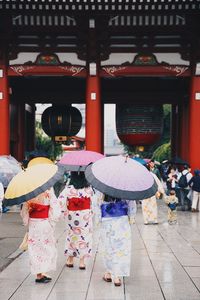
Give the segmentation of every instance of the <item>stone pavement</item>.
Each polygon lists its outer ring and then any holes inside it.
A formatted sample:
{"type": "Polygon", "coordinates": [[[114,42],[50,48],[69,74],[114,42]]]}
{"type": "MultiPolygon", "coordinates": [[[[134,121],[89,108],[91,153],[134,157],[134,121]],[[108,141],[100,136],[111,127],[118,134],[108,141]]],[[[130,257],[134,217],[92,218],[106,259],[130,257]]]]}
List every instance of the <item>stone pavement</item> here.
{"type": "Polygon", "coordinates": [[[12,213],[4,214],[0,222],[0,244],[1,266],[4,259],[4,266],[12,261],[0,274],[0,299],[5,300],[9,299],[16,300],[21,300],[25,299],[34,300],[105,300],[160,300],[164,299],[169,300],[200,300],[200,213],[178,212],[178,225],[169,225],[166,221],[167,209],[161,201],[159,207],[159,225],[143,225],[141,209],[139,207],[136,219],[136,224],[132,225],[132,231],[133,249],[132,254],[131,277],[124,279],[122,287],[116,287],[111,283],[106,283],[102,279],[104,269],[102,263],[100,254],[98,250],[98,234],[95,238],[94,254],[85,271],[79,270],[77,265],[72,269],[65,267],[65,258],[63,254],[63,248],[65,235],[64,230],[64,224],[61,222],[57,225],[56,232],[58,239],[58,246],[59,254],[57,271],[51,274],[53,279],[50,283],[42,285],[35,284],[34,277],[30,274],[28,260],[28,255],[26,252],[19,255],[20,251],[16,250],[24,235],[25,229],[21,224],[21,221],[18,213],[12,213]]]}

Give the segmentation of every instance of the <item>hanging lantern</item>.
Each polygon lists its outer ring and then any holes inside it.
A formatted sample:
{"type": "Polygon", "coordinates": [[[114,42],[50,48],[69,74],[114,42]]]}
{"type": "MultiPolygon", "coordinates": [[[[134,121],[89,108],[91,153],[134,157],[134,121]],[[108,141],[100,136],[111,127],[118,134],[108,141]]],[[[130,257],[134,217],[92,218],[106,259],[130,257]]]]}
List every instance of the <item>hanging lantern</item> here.
{"type": "Polygon", "coordinates": [[[62,142],[67,141],[68,136],[69,137],[74,136],[78,133],[81,128],[82,124],[82,117],[80,112],[77,108],[70,106],[51,106],[53,107],[49,107],[43,112],[42,117],[42,127],[45,133],[56,141],[58,142],[62,142]]]}
{"type": "Polygon", "coordinates": [[[117,133],[119,138],[123,143],[127,145],[138,146],[142,146],[151,145],[157,142],[160,138],[162,134],[163,124],[163,110],[162,106],[158,105],[139,105],[117,105],[116,110],[116,121],[117,133]]]}

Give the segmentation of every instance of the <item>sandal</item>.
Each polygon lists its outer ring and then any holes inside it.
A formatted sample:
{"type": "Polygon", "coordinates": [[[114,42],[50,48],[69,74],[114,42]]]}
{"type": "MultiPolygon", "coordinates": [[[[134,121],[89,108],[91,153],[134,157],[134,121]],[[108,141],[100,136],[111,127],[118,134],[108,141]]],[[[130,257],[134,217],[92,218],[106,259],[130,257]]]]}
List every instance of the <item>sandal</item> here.
{"type": "Polygon", "coordinates": [[[114,285],[118,287],[119,286],[121,286],[121,280],[120,278],[118,282],[115,282],[114,280],[114,285]]]}
{"type": "Polygon", "coordinates": [[[111,277],[106,277],[109,275],[110,276],[110,274],[106,273],[105,275],[104,273],[103,280],[106,282],[112,282],[112,278],[111,277]]]}
{"type": "Polygon", "coordinates": [[[72,264],[66,263],[66,266],[70,268],[73,268],[75,266],[72,264]]]}
{"type": "Polygon", "coordinates": [[[47,280],[51,281],[53,279],[46,274],[44,273],[42,274],[44,278],[45,277],[47,280]]]}
{"type": "Polygon", "coordinates": [[[45,276],[43,276],[43,277],[35,279],[35,282],[38,283],[46,283],[50,282],[49,278],[48,278],[45,276]]]}

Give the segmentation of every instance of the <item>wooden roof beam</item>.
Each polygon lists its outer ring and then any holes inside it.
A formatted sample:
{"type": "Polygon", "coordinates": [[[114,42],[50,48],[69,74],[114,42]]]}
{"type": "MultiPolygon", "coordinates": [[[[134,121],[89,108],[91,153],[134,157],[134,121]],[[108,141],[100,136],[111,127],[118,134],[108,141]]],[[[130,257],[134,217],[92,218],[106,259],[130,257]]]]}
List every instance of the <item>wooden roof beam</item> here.
{"type": "Polygon", "coordinates": [[[102,15],[113,14],[117,12],[117,14],[130,14],[130,11],[133,11],[137,14],[153,14],[172,13],[176,14],[187,13],[195,13],[195,14],[199,13],[200,7],[199,1],[195,0],[189,2],[187,1],[184,2],[180,0],[174,1],[173,2],[166,0],[162,2],[152,0],[147,2],[146,0],[141,1],[137,0],[135,2],[129,1],[129,0],[125,2],[121,0],[117,0],[113,3],[103,0],[94,0],[93,2],[89,1],[79,0],[79,2],[75,1],[70,1],[59,0],[56,2],[49,1],[47,0],[43,2],[35,0],[29,0],[31,1],[24,0],[13,2],[8,0],[6,1],[0,1],[0,8],[3,12],[7,12],[12,11],[12,14],[27,13],[33,13],[33,11],[38,11],[44,13],[63,13],[63,9],[64,10],[71,14],[76,15],[78,14],[91,15],[91,13],[98,15],[102,15]]]}

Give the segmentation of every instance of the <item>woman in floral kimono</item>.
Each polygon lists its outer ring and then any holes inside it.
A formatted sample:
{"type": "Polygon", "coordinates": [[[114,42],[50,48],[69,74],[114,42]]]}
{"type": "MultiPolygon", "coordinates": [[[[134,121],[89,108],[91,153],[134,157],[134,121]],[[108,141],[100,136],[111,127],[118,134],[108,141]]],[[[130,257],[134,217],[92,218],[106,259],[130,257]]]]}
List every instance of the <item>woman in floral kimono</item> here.
{"type": "Polygon", "coordinates": [[[164,189],[162,184],[158,177],[153,173],[151,172],[157,184],[158,188],[157,193],[153,196],[147,199],[142,200],[142,210],[144,222],[145,225],[150,224],[158,224],[158,217],[157,202],[157,198],[158,198],[162,197],[160,196],[165,194],[164,189]]]}
{"type": "Polygon", "coordinates": [[[134,223],[134,217],[136,213],[136,205],[135,201],[131,201],[119,199],[115,199],[106,195],[101,206],[102,224],[101,233],[102,251],[104,263],[106,271],[102,279],[107,282],[112,282],[112,276],[114,281],[115,286],[121,286],[121,276],[130,276],[131,245],[131,231],[130,224],[134,223]]]}
{"type": "Polygon", "coordinates": [[[54,193],[52,188],[34,198],[24,203],[22,209],[21,214],[23,221],[24,225],[28,225],[28,249],[30,260],[31,273],[36,275],[36,279],[35,282],[40,283],[45,283],[51,281],[51,278],[45,274],[45,273],[56,269],[57,251],[56,244],[56,240],[54,236],[54,222],[58,221],[61,214],[60,206],[54,193]]]}
{"type": "Polygon", "coordinates": [[[59,197],[59,202],[63,204],[63,209],[67,227],[67,232],[65,248],[65,254],[67,257],[66,266],[72,268],[74,265],[74,257],[79,258],[79,269],[83,270],[86,268],[85,263],[85,259],[91,256],[92,246],[92,219],[91,198],[93,194],[93,190],[92,189],[87,182],[85,178],[84,172],[71,172],[71,179],[68,186],[66,186],[62,192],[59,197]]]}

